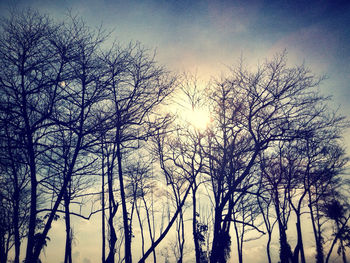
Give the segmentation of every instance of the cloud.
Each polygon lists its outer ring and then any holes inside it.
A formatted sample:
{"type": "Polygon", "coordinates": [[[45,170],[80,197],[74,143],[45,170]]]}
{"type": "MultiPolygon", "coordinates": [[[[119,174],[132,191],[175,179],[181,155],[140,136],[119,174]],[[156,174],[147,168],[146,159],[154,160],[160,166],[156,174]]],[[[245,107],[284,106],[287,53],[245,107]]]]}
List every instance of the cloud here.
{"type": "Polygon", "coordinates": [[[250,25],[256,21],[258,12],[260,8],[262,3],[258,0],[248,2],[239,0],[240,1],[209,1],[208,6],[208,10],[211,22],[217,29],[226,33],[242,33],[247,31],[250,25]]]}
{"type": "Polygon", "coordinates": [[[289,60],[296,60],[292,62],[300,63],[306,58],[307,65],[311,63],[318,66],[320,71],[327,71],[329,66],[334,60],[334,55],[338,45],[336,37],[331,32],[326,30],[322,26],[314,25],[309,27],[305,27],[286,35],[281,38],[270,48],[269,55],[279,52],[286,49],[291,56],[289,56],[289,60]]]}

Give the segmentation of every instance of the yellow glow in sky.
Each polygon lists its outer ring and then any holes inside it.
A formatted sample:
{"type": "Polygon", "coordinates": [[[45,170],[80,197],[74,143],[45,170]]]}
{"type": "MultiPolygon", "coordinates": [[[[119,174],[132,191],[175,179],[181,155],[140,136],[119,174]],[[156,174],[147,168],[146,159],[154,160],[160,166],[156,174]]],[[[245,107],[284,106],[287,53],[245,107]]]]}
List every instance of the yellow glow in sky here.
{"type": "Polygon", "coordinates": [[[208,111],[204,109],[193,109],[195,110],[189,109],[191,110],[186,110],[182,113],[184,120],[190,124],[194,127],[199,130],[205,130],[209,124],[210,122],[210,115],[208,111]]]}

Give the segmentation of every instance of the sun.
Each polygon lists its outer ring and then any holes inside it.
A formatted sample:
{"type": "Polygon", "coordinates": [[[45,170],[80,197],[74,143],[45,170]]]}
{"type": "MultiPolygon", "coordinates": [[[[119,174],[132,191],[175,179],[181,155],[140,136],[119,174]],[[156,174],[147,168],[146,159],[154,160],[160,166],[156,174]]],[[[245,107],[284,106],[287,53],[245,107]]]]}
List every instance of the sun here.
{"type": "Polygon", "coordinates": [[[192,130],[195,130],[202,133],[208,128],[212,120],[210,114],[209,108],[205,105],[204,101],[204,97],[200,97],[203,95],[203,91],[193,90],[195,91],[183,89],[182,92],[177,93],[174,97],[173,103],[166,109],[176,116],[176,123],[182,127],[186,127],[192,130]]]}
{"type": "Polygon", "coordinates": [[[185,110],[182,112],[182,116],[187,123],[191,125],[195,128],[200,131],[202,131],[206,129],[210,123],[210,116],[209,111],[203,108],[196,108],[198,109],[193,109],[185,110]]]}

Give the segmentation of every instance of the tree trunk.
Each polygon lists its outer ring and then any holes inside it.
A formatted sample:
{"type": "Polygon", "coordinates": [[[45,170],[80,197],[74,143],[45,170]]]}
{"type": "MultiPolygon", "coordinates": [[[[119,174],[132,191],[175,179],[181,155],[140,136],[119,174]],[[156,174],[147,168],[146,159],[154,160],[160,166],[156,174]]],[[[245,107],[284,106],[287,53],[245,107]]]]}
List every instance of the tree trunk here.
{"type": "MultiPolygon", "coordinates": [[[[340,240],[340,251],[341,249],[343,263],[347,263],[347,260],[345,250],[343,239],[340,235],[339,242],[340,240]]],[[[338,236],[341,232],[341,229],[343,229],[343,227],[340,227],[340,223],[337,219],[336,222],[337,230],[337,234],[338,236]]],[[[346,223],[346,221],[344,224],[345,227],[346,223]]]]}
{"type": "Polygon", "coordinates": [[[310,190],[308,192],[309,199],[309,203],[308,206],[310,211],[311,221],[314,235],[316,248],[316,263],[324,263],[324,253],[322,241],[323,241],[320,223],[319,222],[319,218],[317,206],[316,207],[316,219],[315,217],[312,202],[311,203],[312,198],[310,190]]]}
{"type": "Polygon", "coordinates": [[[229,233],[226,231],[221,227],[222,219],[222,210],[219,206],[215,210],[214,228],[213,241],[210,259],[210,263],[226,263],[226,259],[228,251],[230,247],[231,242],[229,233]]]}
{"type": "Polygon", "coordinates": [[[342,255],[343,263],[347,263],[346,252],[345,254],[345,249],[343,241],[343,239],[340,239],[340,245],[342,253],[342,255]]]}
{"type": "MultiPolygon", "coordinates": [[[[37,209],[37,188],[36,171],[35,164],[34,159],[31,163],[30,167],[31,189],[30,211],[28,230],[27,244],[26,257],[25,262],[35,262],[34,258],[35,237],[35,233],[37,209]]],[[[34,157],[34,152],[33,155],[34,157]]]]}
{"type": "Polygon", "coordinates": [[[109,212],[108,225],[110,233],[109,240],[109,252],[107,258],[105,262],[108,263],[114,263],[115,251],[115,245],[117,241],[117,239],[116,232],[114,227],[113,222],[114,217],[117,212],[118,208],[118,205],[114,202],[113,189],[113,162],[110,167],[109,165],[108,168],[108,185],[109,205],[109,212]]]}
{"type": "MultiPolygon", "coordinates": [[[[150,236],[151,244],[152,248],[154,245],[154,234],[152,234],[152,227],[151,223],[150,214],[149,210],[147,206],[147,203],[144,196],[142,196],[142,201],[143,201],[146,213],[147,222],[149,235],[150,236]]],[[[155,263],[157,262],[156,257],[156,252],[154,248],[153,253],[153,262],[155,263]]],[[[153,232],[155,227],[154,222],[154,215],[153,217],[153,232]]],[[[153,208],[153,191],[152,192],[152,202],[151,204],[153,208]]],[[[144,259],[145,255],[143,252],[143,257],[144,259]]],[[[151,210],[154,211],[153,209],[151,210]]]]}
{"type": "Polygon", "coordinates": [[[179,247],[179,257],[177,262],[180,263],[184,262],[183,261],[184,249],[184,241],[185,243],[184,234],[184,227],[183,212],[181,208],[179,215],[179,220],[177,228],[178,243],[179,247]]]}
{"type": "Polygon", "coordinates": [[[200,250],[200,246],[198,238],[197,220],[196,203],[196,191],[197,189],[195,185],[192,189],[192,197],[193,213],[192,217],[194,218],[192,220],[193,236],[195,248],[195,251],[196,263],[200,263],[201,255],[200,250]]]}
{"type": "Polygon", "coordinates": [[[3,231],[3,227],[2,229],[0,225],[0,263],[6,263],[7,261],[6,249],[5,240],[5,231],[3,231]]]}
{"type": "Polygon", "coordinates": [[[20,254],[20,248],[21,242],[20,242],[19,223],[19,215],[20,211],[19,210],[20,198],[19,191],[17,183],[17,176],[14,178],[16,186],[15,187],[16,189],[14,195],[14,205],[13,218],[14,236],[15,254],[14,263],[18,263],[21,261],[19,260],[20,254]]]}
{"type": "Polygon", "coordinates": [[[24,61],[22,58],[21,67],[21,91],[22,104],[21,111],[25,126],[25,138],[27,154],[28,154],[30,172],[31,194],[30,209],[30,213],[28,229],[27,245],[26,256],[26,262],[35,262],[34,256],[35,240],[35,231],[37,215],[37,184],[36,171],[35,152],[33,143],[33,139],[32,128],[30,124],[29,117],[27,110],[27,95],[25,90],[24,67],[24,61]]]}
{"type": "Polygon", "coordinates": [[[113,210],[110,214],[108,221],[109,228],[110,232],[109,249],[109,253],[105,262],[108,263],[113,263],[115,262],[114,258],[115,254],[115,245],[117,241],[117,238],[115,229],[113,225],[113,219],[115,214],[117,210],[113,208],[113,210]]]}
{"type": "Polygon", "coordinates": [[[142,255],[143,257],[145,252],[144,249],[145,242],[144,237],[144,232],[143,225],[139,209],[137,202],[136,197],[133,197],[136,199],[134,200],[136,212],[139,223],[141,236],[142,255]]]}
{"type": "Polygon", "coordinates": [[[233,210],[232,217],[233,215],[233,221],[235,232],[237,248],[238,257],[239,263],[241,263],[243,262],[243,258],[242,251],[243,241],[244,225],[243,226],[242,233],[240,236],[236,220],[236,211],[233,210]]]}
{"type": "Polygon", "coordinates": [[[69,195],[70,194],[66,193],[64,198],[65,214],[65,219],[66,233],[65,252],[64,263],[72,263],[72,249],[71,244],[72,246],[72,233],[70,221],[70,208],[69,210],[70,200],[69,195]]]}
{"type": "Polygon", "coordinates": [[[125,263],[132,263],[131,246],[131,236],[129,226],[129,222],[128,214],[126,206],[126,197],[125,195],[124,184],[122,166],[121,146],[120,137],[119,139],[120,134],[118,134],[117,137],[117,151],[118,171],[120,186],[120,190],[122,206],[123,222],[124,231],[125,235],[125,263]]]}
{"type": "Polygon", "coordinates": [[[105,183],[104,164],[104,159],[105,157],[103,151],[103,141],[102,143],[102,187],[101,191],[102,195],[101,198],[102,216],[102,263],[106,262],[105,261],[105,187],[105,183]]]}
{"type": "Polygon", "coordinates": [[[292,258],[292,253],[289,245],[287,241],[286,230],[285,232],[284,226],[279,223],[280,239],[280,262],[283,263],[290,263],[292,258]]]}
{"type": "Polygon", "coordinates": [[[279,208],[280,201],[279,203],[278,193],[275,193],[275,205],[274,203],[276,214],[277,220],[279,228],[280,248],[280,263],[290,263],[293,259],[292,252],[289,244],[288,244],[285,227],[282,222],[281,220],[281,216],[279,208]]]}
{"type": "Polygon", "coordinates": [[[176,220],[176,219],[182,208],[186,200],[192,186],[192,184],[190,184],[185,193],[182,200],[179,204],[175,213],[169,222],[166,228],[165,229],[155,241],[153,242],[152,243],[151,247],[146,251],[144,256],[139,260],[139,263],[144,263],[150,253],[154,252],[155,249],[158,245],[164,238],[167,234],[176,220]]]}
{"type": "Polygon", "coordinates": [[[268,231],[268,239],[266,247],[267,256],[268,258],[268,262],[270,263],[272,262],[271,259],[270,247],[271,241],[271,233],[272,232],[268,231]]]}
{"type": "MultiPolygon", "coordinates": [[[[300,214],[298,214],[297,217],[296,229],[297,229],[297,240],[298,251],[300,252],[301,260],[302,263],[306,263],[305,258],[303,243],[302,237],[301,222],[300,214]]],[[[296,257],[295,262],[298,262],[298,257],[299,253],[296,253],[296,257]]]]}

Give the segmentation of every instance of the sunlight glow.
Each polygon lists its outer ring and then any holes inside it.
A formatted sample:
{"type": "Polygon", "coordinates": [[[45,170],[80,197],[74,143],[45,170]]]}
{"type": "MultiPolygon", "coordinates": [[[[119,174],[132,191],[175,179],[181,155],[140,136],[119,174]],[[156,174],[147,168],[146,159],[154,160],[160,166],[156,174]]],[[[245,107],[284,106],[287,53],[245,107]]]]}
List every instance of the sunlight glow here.
{"type": "Polygon", "coordinates": [[[208,126],[210,122],[210,115],[208,111],[202,108],[203,109],[197,109],[191,110],[193,109],[183,111],[182,116],[184,119],[186,121],[194,127],[199,130],[205,130],[208,126]]]}

